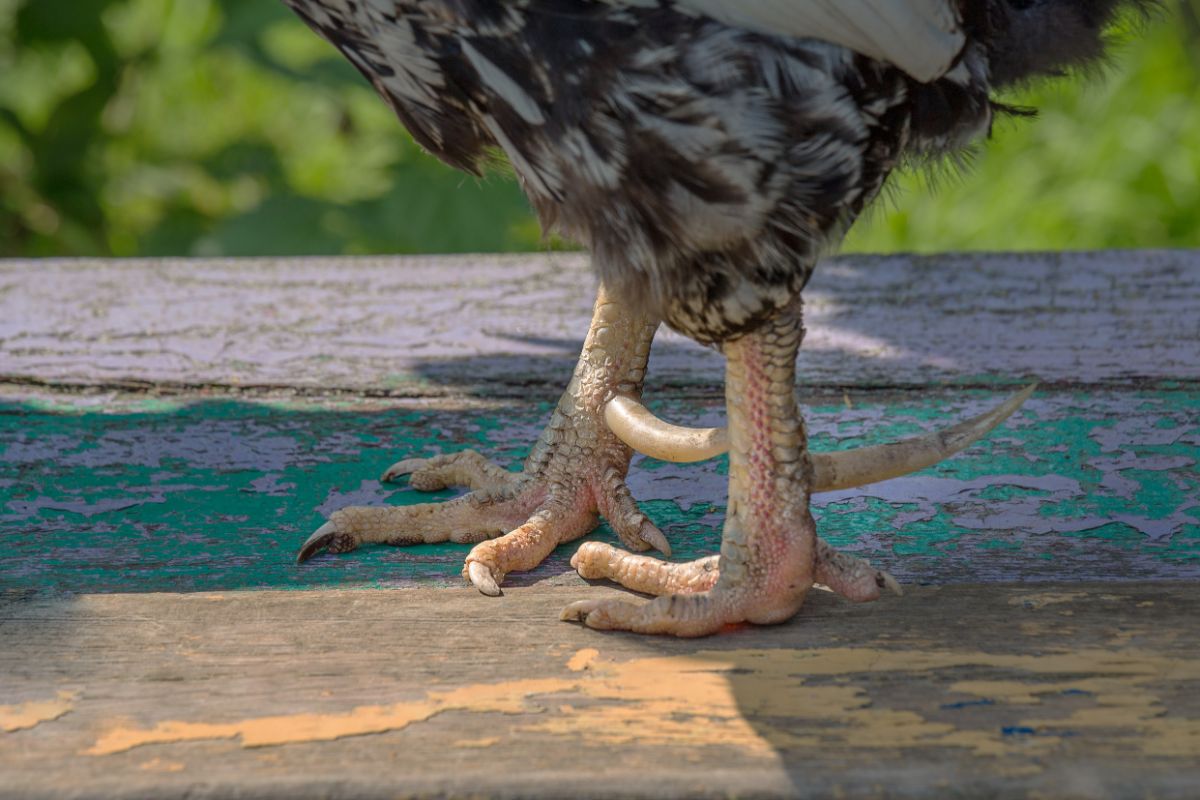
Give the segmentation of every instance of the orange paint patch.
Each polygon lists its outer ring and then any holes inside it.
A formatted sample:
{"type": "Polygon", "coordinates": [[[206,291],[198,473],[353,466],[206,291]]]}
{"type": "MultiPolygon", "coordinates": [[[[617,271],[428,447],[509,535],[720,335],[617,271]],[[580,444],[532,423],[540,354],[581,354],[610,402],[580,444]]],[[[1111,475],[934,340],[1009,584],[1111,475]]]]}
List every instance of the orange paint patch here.
{"type": "MultiPolygon", "coordinates": [[[[1029,718],[1020,724],[1047,733],[1087,728],[1102,734],[1116,746],[1150,755],[1200,758],[1200,720],[1170,715],[1153,687],[1156,682],[1200,681],[1200,663],[1137,650],[1086,650],[1043,655],[1013,655],[963,651],[854,648],[699,651],[691,655],[641,658],[622,662],[603,660],[593,647],[570,656],[568,676],[478,684],[427,692],[423,699],[383,706],[365,706],[334,714],[289,714],[228,722],[166,721],[149,728],[116,727],[85,752],[101,756],[148,744],[231,738],[248,747],[326,740],[402,729],[448,710],[518,715],[507,731],[575,738],[586,744],[620,744],[733,747],[750,754],[774,759],[780,749],[839,747],[864,750],[921,747],[961,747],[981,756],[1021,756],[1051,752],[1062,745],[1060,736],[1006,737],[998,727],[964,727],[947,720],[938,702],[929,706],[938,719],[927,718],[920,709],[887,707],[886,698],[871,695],[879,680],[855,682],[855,676],[933,672],[976,666],[1017,675],[1011,679],[955,682],[950,691],[1005,704],[1039,706],[1054,694],[1056,703],[1070,702],[1061,718],[1029,718]]],[[[456,741],[458,747],[491,747],[500,737],[456,741]]]]}
{"type": "Polygon", "coordinates": [[[567,668],[572,671],[577,672],[585,670],[598,658],[600,654],[598,650],[594,648],[586,648],[578,651],[573,655],[567,663],[567,668]]]}
{"type": "Polygon", "coordinates": [[[13,705],[0,706],[0,730],[11,732],[32,728],[42,723],[56,720],[73,710],[77,692],[71,691],[59,691],[55,699],[40,701],[34,701],[13,705]]]}
{"type": "Polygon", "coordinates": [[[222,723],[167,721],[150,728],[118,727],[103,735],[85,754],[106,755],[126,751],[143,745],[205,740],[239,738],[245,748],[327,740],[398,730],[447,710],[465,710],[479,712],[519,713],[525,709],[525,699],[531,695],[552,693],[573,685],[566,681],[549,679],[519,681],[497,684],[470,685],[447,691],[430,692],[426,700],[382,706],[361,706],[341,714],[319,714],[307,713],[269,716],[222,723]]]}
{"type": "Polygon", "coordinates": [[[486,738],[459,740],[452,745],[459,748],[485,748],[493,746],[501,741],[501,737],[486,737],[486,738]]]}

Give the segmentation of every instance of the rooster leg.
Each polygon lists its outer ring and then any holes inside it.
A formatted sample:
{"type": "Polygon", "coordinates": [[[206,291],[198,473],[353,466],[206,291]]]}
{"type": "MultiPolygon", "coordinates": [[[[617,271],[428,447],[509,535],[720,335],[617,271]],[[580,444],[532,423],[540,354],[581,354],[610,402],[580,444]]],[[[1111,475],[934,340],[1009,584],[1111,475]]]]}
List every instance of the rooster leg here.
{"type": "MultiPolygon", "coordinates": [[[[610,600],[577,602],[564,609],[562,619],[578,620],[594,628],[686,636],[708,635],[728,624],[743,622],[766,624],[783,622],[796,613],[821,571],[820,549],[808,503],[813,476],[803,422],[794,397],[795,360],[803,332],[798,308],[782,315],[752,333],[724,344],[727,359],[726,398],[730,435],[729,501],[716,577],[708,588],[697,592],[712,571],[711,562],[701,561],[680,568],[659,570],[661,587],[677,590],[644,604],[610,600]]],[[[831,560],[833,574],[849,588],[861,588],[861,579],[854,577],[853,561],[838,566],[831,560]]],[[[640,588],[653,590],[653,581],[640,584],[640,588]]]]}
{"type": "Polygon", "coordinates": [[[595,526],[598,514],[604,516],[627,548],[642,551],[654,547],[669,555],[666,537],[641,513],[624,483],[633,451],[608,430],[603,414],[604,405],[617,394],[640,398],[649,350],[659,320],[633,314],[600,289],[590,329],[571,382],[520,473],[509,473],[472,451],[398,462],[385,473],[385,481],[410,472],[412,484],[419,489],[436,489],[463,484],[474,491],[446,503],[393,507],[340,509],[301,548],[297,560],[304,561],[322,550],[345,553],[363,543],[408,544],[445,541],[478,542],[467,557],[463,575],[485,594],[497,595],[505,573],[535,568],[558,544],[584,536],[595,526]]]}

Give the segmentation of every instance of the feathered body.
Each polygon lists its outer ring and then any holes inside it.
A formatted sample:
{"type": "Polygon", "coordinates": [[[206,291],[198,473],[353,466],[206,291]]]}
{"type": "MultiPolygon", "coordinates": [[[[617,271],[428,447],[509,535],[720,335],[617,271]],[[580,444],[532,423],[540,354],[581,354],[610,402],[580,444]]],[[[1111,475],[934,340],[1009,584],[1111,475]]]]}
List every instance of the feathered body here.
{"type": "Polygon", "coordinates": [[[837,241],[901,160],[957,150],[988,131],[997,107],[990,98],[993,89],[1090,60],[1101,52],[1101,34],[1121,3],[1110,0],[943,0],[959,35],[951,61],[935,78],[922,81],[897,66],[827,41],[765,32],[762,26],[739,26],[696,11],[697,0],[601,0],[285,0],[316,30],[335,44],[375,86],[421,145],[450,165],[478,174],[499,148],[509,158],[544,226],[584,243],[593,253],[595,268],[612,293],[703,342],[737,338],[788,305],[805,284],[821,251],[837,241]]]}

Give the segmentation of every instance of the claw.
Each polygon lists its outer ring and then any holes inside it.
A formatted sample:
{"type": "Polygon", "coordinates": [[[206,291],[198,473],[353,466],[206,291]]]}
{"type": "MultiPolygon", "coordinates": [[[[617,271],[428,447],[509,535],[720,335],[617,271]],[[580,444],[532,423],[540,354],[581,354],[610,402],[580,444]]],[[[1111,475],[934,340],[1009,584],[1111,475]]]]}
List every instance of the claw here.
{"type": "Polygon", "coordinates": [[[331,522],[326,522],[321,526],[307,539],[298,552],[295,563],[302,563],[306,561],[318,552],[328,546],[338,534],[337,527],[331,522]]]}
{"type": "Polygon", "coordinates": [[[904,594],[901,584],[895,578],[885,571],[879,570],[876,581],[880,588],[886,588],[899,597],[904,594]]]}
{"type": "MultiPolygon", "coordinates": [[[[909,474],[931,466],[960,451],[984,436],[1010,416],[1029,398],[1037,386],[1035,382],[994,409],[943,430],[895,442],[834,453],[813,453],[811,457],[814,471],[813,492],[830,491],[855,487],[909,474]]],[[[673,425],[658,418],[638,401],[628,397],[617,396],[605,406],[605,419],[613,433],[636,451],[664,460],[686,462],[703,460],[728,450],[728,434],[725,428],[694,429],[673,425]]]]}
{"type": "Polygon", "coordinates": [[[639,537],[653,548],[657,550],[667,557],[671,556],[671,547],[667,539],[660,529],[647,520],[642,526],[639,532],[639,537]]]}
{"type": "Polygon", "coordinates": [[[390,466],[383,474],[379,481],[386,483],[413,472],[421,466],[428,459],[414,458],[399,461],[390,466]]]}
{"type": "Polygon", "coordinates": [[[484,595],[496,597],[502,594],[497,581],[488,567],[477,561],[469,561],[466,566],[467,580],[484,595]]]}

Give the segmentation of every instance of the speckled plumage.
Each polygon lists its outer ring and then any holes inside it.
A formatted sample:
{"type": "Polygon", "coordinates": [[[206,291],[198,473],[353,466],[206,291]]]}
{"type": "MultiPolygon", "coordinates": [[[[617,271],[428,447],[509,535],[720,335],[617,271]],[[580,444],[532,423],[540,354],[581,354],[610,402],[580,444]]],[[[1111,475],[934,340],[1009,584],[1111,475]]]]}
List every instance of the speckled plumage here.
{"type": "MultiPolygon", "coordinates": [[[[1023,30],[1021,48],[1005,33],[1048,6],[1056,24],[1076,20],[1075,39],[1097,39],[1114,3],[1044,2],[967,2],[961,8],[968,36],[956,63],[936,81],[922,84],[896,67],[821,41],[765,35],[681,10],[671,1],[594,0],[286,0],[310,25],[340,48],[376,87],[423,147],[453,166],[478,173],[497,148],[511,161],[544,225],[588,245],[602,280],[619,296],[667,319],[678,330],[703,341],[719,341],[752,329],[787,303],[805,284],[820,252],[839,238],[904,155],[956,149],[990,128],[992,72],[1009,82],[1057,65],[1052,57],[1036,59],[1037,37],[1023,30]]],[[[1067,60],[1095,55],[1087,46],[1074,46],[1067,60]]]]}
{"type": "MultiPolygon", "coordinates": [[[[510,159],[543,223],[590,247],[599,274],[615,293],[667,318],[677,329],[705,341],[720,340],[750,328],[788,302],[805,283],[820,250],[837,237],[878,189],[910,140],[910,80],[899,71],[824,42],[776,39],[675,12],[669,6],[618,9],[601,2],[534,0],[518,3],[294,0],[290,3],[316,29],[336,44],[371,81],[422,145],[451,165],[478,172],[497,147],[510,159]]],[[[986,128],[988,107],[982,102],[962,124],[973,131],[986,128]]]]}

